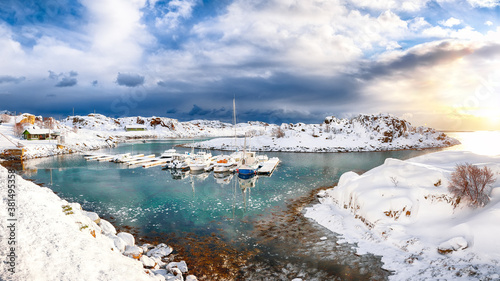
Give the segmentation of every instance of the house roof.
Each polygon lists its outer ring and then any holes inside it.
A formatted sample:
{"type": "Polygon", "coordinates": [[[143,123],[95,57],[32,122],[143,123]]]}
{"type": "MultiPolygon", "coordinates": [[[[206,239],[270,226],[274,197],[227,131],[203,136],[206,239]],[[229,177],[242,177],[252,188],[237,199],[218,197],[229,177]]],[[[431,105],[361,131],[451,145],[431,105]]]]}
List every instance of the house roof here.
{"type": "Polygon", "coordinates": [[[146,126],[142,125],[129,125],[125,126],[125,129],[146,129],[146,126]]]}
{"type": "Polygon", "coordinates": [[[54,133],[54,131],[53,130],[45,129],[26,129],[25,132],[28,132],[30,134],[37,134],[35,135],[47,134],[54,133]]]}

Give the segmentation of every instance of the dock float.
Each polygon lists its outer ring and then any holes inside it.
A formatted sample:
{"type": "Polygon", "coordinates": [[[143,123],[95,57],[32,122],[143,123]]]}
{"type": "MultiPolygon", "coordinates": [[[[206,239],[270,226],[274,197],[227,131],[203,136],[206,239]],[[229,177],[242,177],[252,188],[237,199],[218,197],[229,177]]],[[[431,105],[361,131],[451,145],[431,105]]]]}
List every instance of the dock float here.
{"type": "Polygon", "coordinates": [[[158,158],[154,158],[152,161],[144,163],[142,166],[144,168],[148,168],[160,165],[166,164],[166,163],[170,161],[168,160],[158,158]]]}
{"type": "Polygon", "coordinates": [[[150,154],[152,155],[147,155],[143,157],[141,157],[131,161],[129,161],[123,162],[130,166],[131,165],[135,165],[144,163],[152,161],[151,157],[152,158],[156,157],[155,156],[154,154],[150,154]]]}
{"type": "Polygon", "coordinates": [[[280,161],[279,160],[277,157],[274,157],[262,163],[262,166],[257,170],[257,174],[262,174],[269,175],[273,173],[275,169],[278,165],[280,161]]]}

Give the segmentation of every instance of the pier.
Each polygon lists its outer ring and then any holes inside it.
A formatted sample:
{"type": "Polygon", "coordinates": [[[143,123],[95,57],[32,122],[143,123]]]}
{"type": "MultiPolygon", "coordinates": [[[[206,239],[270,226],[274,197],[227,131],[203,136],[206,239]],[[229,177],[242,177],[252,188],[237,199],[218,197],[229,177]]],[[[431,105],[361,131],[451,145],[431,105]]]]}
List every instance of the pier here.
{"type": "Polygon", "coordinates": [[[272,174],[278,165],[280,161],[277,157],[275,157],[268,159],[269,160],[263,162],[261,167],[257,170],[257,174],[270,175],[272,174]]]}

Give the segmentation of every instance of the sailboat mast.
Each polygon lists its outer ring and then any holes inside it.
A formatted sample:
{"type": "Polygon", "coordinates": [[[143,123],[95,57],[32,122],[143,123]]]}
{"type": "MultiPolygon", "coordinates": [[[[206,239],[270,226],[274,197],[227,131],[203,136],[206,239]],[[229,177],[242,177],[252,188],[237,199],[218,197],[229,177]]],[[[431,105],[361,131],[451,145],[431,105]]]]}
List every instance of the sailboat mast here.
{"type": "Polygon", "coordinates": [[[234,147],[235,151],[237,150],[236,141],[236,120],[235,103],[235,98],[233,98],[233,113],[234,129],[234,147]]]}

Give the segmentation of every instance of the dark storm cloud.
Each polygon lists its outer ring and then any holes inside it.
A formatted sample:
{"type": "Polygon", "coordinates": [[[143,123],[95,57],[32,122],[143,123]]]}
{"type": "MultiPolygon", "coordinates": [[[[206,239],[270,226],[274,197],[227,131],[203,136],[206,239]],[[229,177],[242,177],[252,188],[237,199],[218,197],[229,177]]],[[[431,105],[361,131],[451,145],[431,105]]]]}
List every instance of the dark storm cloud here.
{"type": "Polygon", "coordinates": [[[138,86],[143,85],[145,81],[145,77],[138,74],[132,74],[118,73],[116,81],[117,84],[123,86],[130,87],[134,87],[138,86]]]}
{"type": "Polygon", "coordinates": [[[446,42],[443,42],[424,53],[410,52],[389,62],[374,62],[361,70],[361,78],[367,80],[373,79],[378,77],[406,71],[410,72],[415,69],[421,66],[430,66],[444,64],[474,53],[473,48],[466,47],[450,49],[450,43],[446,42]]]}
{"type": "Polygon", "coordinates": [[[71,87],[76,85],[78,81],[77,81],[76,77],[79,76],[77,72],[73,70],[67,73],[60,73],[58,74],[53,71],[49,70],[49,78],[53,80],[57,80],[58,81],[55,85],[55,87],[71,87]]]}
{"type": "Polygon", "coordinates": [[[25,77],[15,77],[7,75],[1,75],[0,78],[0,84],[5,83],[16,83],[16,84],[21,82],[25,80],[25,77]]]}
{"type": "Polygon", "coordinates": [[[77,79],[73,77],[64,77],[54,86],[59,87],[71,87],[76,85],[77,83],[77,79]]]}

